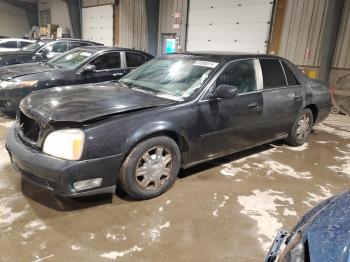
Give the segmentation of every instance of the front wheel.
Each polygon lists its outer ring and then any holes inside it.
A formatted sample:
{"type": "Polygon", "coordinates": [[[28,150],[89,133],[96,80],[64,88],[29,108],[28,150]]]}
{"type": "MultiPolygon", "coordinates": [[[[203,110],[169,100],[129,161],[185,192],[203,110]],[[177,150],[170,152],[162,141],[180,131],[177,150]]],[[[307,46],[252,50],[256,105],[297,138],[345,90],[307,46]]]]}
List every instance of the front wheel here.
{"type": "Polygon", "coordinates": [[[148,139],[136,145],[128,155],[123,164],[120,172],[118,176],[118,182],[125,192],[133,198],[142,200],[156,197],[167,191],[174,183],[180,168],[181,158],[180,151],[175,141],[168,137],[162,136],[148,139]]]}
{"type": "Polygon", "coordinates": [[[289,132],[288,137],[286,141],[289,145],[296,146],[300,146],[304,144],[308,138],[311,132],[313,125],[313,115],[312,111],[308,108],[304,108],[298,115],[290,131],[289,132]]]}

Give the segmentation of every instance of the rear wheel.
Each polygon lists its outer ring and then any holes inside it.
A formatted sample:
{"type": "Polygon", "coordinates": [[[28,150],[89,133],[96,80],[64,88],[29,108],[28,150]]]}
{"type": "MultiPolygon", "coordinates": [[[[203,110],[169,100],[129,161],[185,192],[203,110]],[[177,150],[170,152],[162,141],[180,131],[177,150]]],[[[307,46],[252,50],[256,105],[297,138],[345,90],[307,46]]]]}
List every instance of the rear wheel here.
{"type": "Polygon", "coordinates": [[[286,141],[289,145],[296,146],[300,146],[304,144],[308,138],[311,132],[313,125],[313,115],[312,111],[308,108],[304,108],[298,115],[290,131],[286,140],[286,141]]]}
{"type": "Polygon", "coordinates": [[[134,147],[125,160],[121,169],[118,179],[119,184],[127,194],[136,199],[148,199],[159,196],[168,190],[175,182],[180,166],[181,160],[180,151],[175,141],[168,137],[161,136],[148,139],[134,147]]]}

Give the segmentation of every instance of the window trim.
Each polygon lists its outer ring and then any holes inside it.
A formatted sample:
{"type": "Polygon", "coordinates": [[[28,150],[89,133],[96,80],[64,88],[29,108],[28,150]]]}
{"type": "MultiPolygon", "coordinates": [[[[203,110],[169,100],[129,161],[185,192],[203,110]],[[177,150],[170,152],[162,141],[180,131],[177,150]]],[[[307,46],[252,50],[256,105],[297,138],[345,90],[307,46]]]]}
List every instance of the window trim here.
{"type": "MultiPolygon", "coordinates": [[[[240,59],[234,60],[227,63],[220,69],[208,84],[209,85],[203,89],[205,89],[199,99],[199,103],[208,101],[212,100],[214,100],[209,97],[208,96],[215,87],[216,82],[218,78],[226,69],[229,66],[233,63],[251,60],[253,60],[254,69],[255,71],[256,85],[257,89],[254,91],[238,94],[236,97],[262,92],[263,90],[263,83],[262,72],[259,59],[257,58],[242,58],[240,59]]],[[[216,98],[216,100],[220,99],[221,98],[216,98]]]]}
{"type": "MultiPolygon", "coordinates": [[[[288,88],[289,86],[288,87],[288,82],[286,78],[285,72],[282,64],[280,60],[282,59],[280,59],[271,57],[267,57],[265,58],[259,58],[259,62],[260,64],[260,60],[274,60],[278,61],[280,65],[282,68],[282,69],[284,76],[286,85],[284,86],[280,86],[272,88],[267,88],[265,89],[263,84],[263,91],[268,91],[275,90],[283,88],[288,88]]],[[[262,78],[264,82],[264,77],[262,72],[262,78]]],[[[261,67],[261,64],[260,65],[261,67]]]]}
{"type": "Polygon", "coordinates": [[[128,67],[127,60],[127,53],[132,53],[143,56],[144,58],[148,58],[147,56],[138,52],[130,51],[124,51],[125,57],[125,69],[134,69],[139,67],[146,63],[146,62],[150,61],[150,59],[147,61],[145,59],[145,62],[139,66],[133,67],[128,67]]]}
{"type": "Polygon", "coordinates": [[[280,62],[285,73],[286,80],[287,84],[287,87],[297,87],[301,86],[301,84],[297,77],[296,77],[294,73],[288,65],[283,59],[280,59],[280,62]],[[293,75],[298,84],[294,85],[291,84],[291,86],[289,83],[286,72],[285,71],[285,65],[284,67],[283,63],[285,64],[293,75]]]}

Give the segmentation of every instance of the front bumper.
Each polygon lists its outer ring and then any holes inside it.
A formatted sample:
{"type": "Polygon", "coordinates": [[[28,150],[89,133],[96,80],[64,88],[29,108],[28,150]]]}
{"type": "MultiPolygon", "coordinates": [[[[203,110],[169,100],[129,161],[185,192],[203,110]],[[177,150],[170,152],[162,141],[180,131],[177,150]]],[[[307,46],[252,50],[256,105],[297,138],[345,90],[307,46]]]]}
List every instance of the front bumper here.
{"type": "Polygon", "coordinates": [[[285,243],[285,241],[289,235],[288,231],[282,230],[277,233],[277,234],[267,255],[265,259],[265,262],[275,262],[278,256],[281,252],[285,243]]]}
{"type": "Polygon", "coordinates": [[[6,139],[6,147],[10,155],[12,164],[22,177],[32,183],[49,190],[58,195],[67,197],[84,196],[105,193],[114,193],[117,180],[117,174],[122,164],[124,154],[122,154],[95,159],[77,161],[65,160],[60,159],[44,154],[37,150],[24,144],[18,136],[16,131],[15,124],[9,130],[6,139]],[[102,177],[102,183],[100,187],[79,191],[75,190],[73,184],[74,182],[102,177]]]}

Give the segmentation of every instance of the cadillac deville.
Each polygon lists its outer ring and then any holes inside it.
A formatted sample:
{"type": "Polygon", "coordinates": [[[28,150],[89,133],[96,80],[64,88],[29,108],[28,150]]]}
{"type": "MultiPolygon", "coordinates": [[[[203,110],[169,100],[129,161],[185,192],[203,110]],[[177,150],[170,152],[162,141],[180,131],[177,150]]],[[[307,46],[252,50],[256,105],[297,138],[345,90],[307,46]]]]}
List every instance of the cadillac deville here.
{"type": "Polygon", "coordinates": [[[326,118],[331,108],[330,92],[326,85],[308,78],[292,63],[282,58],[267,55],[229,54],[202,54],[186,53],[161,56],[145,64],[116,82],[75,86],[57,87],[32,93],[21,101],[16,122],[7,135],[6,143],[13,165],[24,178],[59,195],[68,197],[89,195],[108,192],[113,193],[116,187],[120,187],[135,199],[148,199],[158,196],[168,190],[174,183],[180,168],[187,168],[205,161],[276,140],[284,139],[291,146],[300,146],[307,140],[314,124],[326,118]]]}

